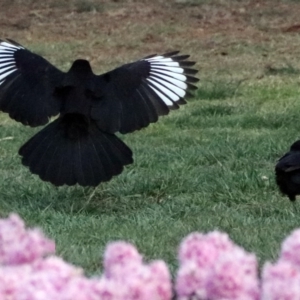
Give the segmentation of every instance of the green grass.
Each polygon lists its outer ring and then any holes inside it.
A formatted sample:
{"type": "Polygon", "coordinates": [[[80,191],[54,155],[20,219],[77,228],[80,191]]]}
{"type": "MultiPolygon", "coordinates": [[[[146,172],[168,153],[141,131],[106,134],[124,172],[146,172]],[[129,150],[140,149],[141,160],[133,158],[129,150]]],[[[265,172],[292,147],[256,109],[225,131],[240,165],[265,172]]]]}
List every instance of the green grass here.
{"type": "Polygon", "coordinates": [[[275,185],[273,171],[276,161],[299,136],[300,128],[299,116],[300,106],[298,99],[300,88],[295,80],[271,81],[267,79],[262,82],[244,82],[236,93],[230,83],[220,86],[216,97],[216,89],[204,84],[198,92],[198,98],[143,130],[121,137],[133,149],[135,162],[120,175],[109,182],[99,185],[96,189],[77,187],[55,187],[40,180],[21,165],[17,152],[19,147],[38,130],[22,126],[10,120],[5,114],[0,114],[0,215],[4,217],[11,212],[17,212],[23,217],[28,225],[41,227],[47,235],[56,241],[58,254],[68,261],[81,266],[90,274],[101,273],[101,260],[105,246],[109,241],[123,239],[135,244],[147,260],[161,258],[166,260],[174,273],[177,263],[177,248],[181,239],[192,231],[206,232],[216,229],[228,232],[233,240],[248,250],[256,253],[261,263],[267,259],[274,259],[277,255],[282,239],[299,225],[299,203],[294,205],[280,195],[275,185]]]}

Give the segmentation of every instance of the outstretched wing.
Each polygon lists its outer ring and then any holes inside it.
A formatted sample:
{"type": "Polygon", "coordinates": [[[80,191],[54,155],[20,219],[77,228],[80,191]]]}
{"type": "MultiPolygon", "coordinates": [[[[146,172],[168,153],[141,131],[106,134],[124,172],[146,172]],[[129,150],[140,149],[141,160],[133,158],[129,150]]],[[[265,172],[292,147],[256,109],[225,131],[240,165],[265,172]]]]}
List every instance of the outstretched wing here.
{"type": "Polygon", "coordinates": [[[124,65],[112,71],[96,77],[95,82],[95,93],[96,99],[92,105],[91,114],[92,119],[96,120],[99,127],[106,132],[114,133],[118,131],[122,133],[126,133],[138,130],[149,125],[149,123],[156,122],[159,116],[168,114],[171,109],[178,109],[180,104],[186,104],[185,99],[190,93],[188,92],[197,88],[192,83],[198,82],[197,78],[193,76],[197,73],[197,70],[189,68],[196,63],[187,60],[190,55],[178,55],[178,51],[157,56],[155,55],[149,56],[136,62],[124,65]]]}
{"type": "Polygon", "coordinates": [[[26,125],[37,126],[46,124],[51,116],[58,114],[60,109],[60,103],[54,96],[55,87],[59,85],[65,75],[46,60],[40,56],[31,52],[12,40],[4,41],[0,39],[0,110],[9,113],[10,117],[26,125]]]}

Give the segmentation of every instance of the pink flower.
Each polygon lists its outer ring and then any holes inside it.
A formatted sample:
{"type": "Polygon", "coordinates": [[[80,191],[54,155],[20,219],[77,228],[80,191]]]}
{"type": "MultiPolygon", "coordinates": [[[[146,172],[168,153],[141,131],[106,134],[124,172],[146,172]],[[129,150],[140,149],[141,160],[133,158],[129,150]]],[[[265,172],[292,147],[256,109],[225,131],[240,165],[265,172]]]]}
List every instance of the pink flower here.
{"type": "Polygon", "coordinates": [[[149,270],[146,266],[140,266],[139,272],[131,274],[129,273],[126,279],[123,283],[126,290],[121,300],[155,300],[158,298],[156,298],[151,294],[152,286],[151,287],[152,282],[147,282],[147,278],[150,277],[149,270]]]}
{"type": "Polygon", "coordinates": [[[38,259],[30,264],[25,264],[9,266],[2,266],[0,269],[0,299],[3,300],[9,299],[10,300],[20,300],[18,299],[27,300],[54,299],[58,300],[63,299],[68,299],[73,300],[73,298],[64,298],[64,292],[68,286],[72,284],[74,279],[82,276],[82,270],[68,264],[58,257],[50,257],[46,259],[38,259]]]}
{"type": "Polygon", "coordinates": [[[262,276],[262,293],[261,300],[293,300],[300,299],[300,272],[297,266],[287,261],[281,260],[274,264],[268,263],[265,264],[263,269],[262,276]]]}
{"type": "Polygon", "coordinates": [[[234,250],[225,252],[224,254],[220,255],[218,259],[213,266],[206,280],[206,288],[207,298],[211,300],[219,300],[224,299],[237,300],[241,299],[246,300],[255,300],[259,299],[259,283],[257,275],[257,263],[255,255],[247,253],[242,249],[237,246],[234,250]]]}
{"type": "Polygon", "coordinates": [[[168,268],[164,262],[160,261],[154,261],[149,265],[139,264],[135,264],[135,268],[131,268],[133,263],[129,261],[128,265],[124,264],[124,271],[117,274],[115,273],[110,277],[104,277],[109,279],[123,288],[121,299],[124,300],[170,300],[172,295],[172,288],[171,279],[168,268]]]}
{"type": "Polygon", "coordinates": [[[195,262],[191,261],[187,262],[180,266],[176,277],[175,288],[178,299],[189,299],[193,294],[196,298],[194,299],[206,299],[206,289],[205,285],[206,283],[206,279],[208,276],[208,270],[203,268],[199,268],[195,262]]]}
{"type": "Polygon", "coordinates": [[[104,275],[106,279],[108,279],[122,287],[122,293],[121,300],[170,300],[172,295],[172,289],[170,273],[166,265],[163,261],[156,261],[148,265],[143,264],[142,257],[134,246],[125,242],[120,241],[111,243],[107,246],[104,256],[104,275]]]}
{"type": "Polygon", "coordinates": [[[179,262],[183,264],[188,261],[194,261],[199,266],[203,266],[210,265],[218,255],[218,251],[214,246],[207,242],[206,236],[203,234],[195,232],[190,234],[185,238],[183,240],[180,245],[178,257],[179,257],[179,262]]]}
{"type": "Polygon", "coordinates": [[[229,238],[227,234],[215,231],[205,235],[197,232],[189,234],[185,239],[181,242],[178,255],[180,263],[183,263],[191,260],[197,263],[198,267],[208,267],[212,265],[219,255],[220,251],[226,251],[231,249],[235,246],[229,238]]]}
{"type": "Polygon", "coordinates": [[[134,270],[138,269],[142,263],[142,257],[137,250],[132,244],[121,241],[116,242],[109,243],[106,249],[104,255],[104,262],[105,275],[108,277],[116,277],[114,276],[120,277],[127,276],[128,272],[134,272],[134,270]]]}
{"type": "Polygon", "coordinates": [[[300,250],[300,229],[296,229],[298,230],[294,230],[282,243],[280,259],[282,259],[290,262],[296,265],[300,270],[300,254],[299,256],[300,250]]]}
{"type": "Polygon", "coordinates": [[[178,271],[175,286],[176,293],[179,299],[186,299],[190,297],[197,299],[209,299],[211,300],[230,299],[257,300],[259,295],[259,284],[257,276],[257,264],[255,256],[247,253],[241,248],[237,246],[229,239],[228,235],[217,231],[205,235],[198,233],[193,233],[183,240],[180,246],[179,255],[180,267],[178,271]]]}
{"type": "Polygon", "coordinates": [[[206,238],[207,242],[214,246],[214,247],[220,251],[228,251],[232,250],[236,246],[229,237],[227,233],[220,232],[215,230],[206,234],[206,238]]]}
{"type": "Polygon", "coordinates": [[[44,259],[38,260],[32,263],[32,269],[34,273],[41,277],[45,276],[47,281],[52,285],[58,290],[62,290],[66,284],[74,278],[78,277],[83,276],[83,270],[72,265],[66,262],[62,259],[56,256],[52,256],[44,259]]]}
{"type": "Polygon", "coordinates": [[[9,265],[25,263],[31,262],[47,254],[55,252],[55,243],[49,239],[45,238],[41,231],[37,229],[26,230],[24,223],[20,218],[20,217],[14,214],[10,214],[9,218],[0,220],[0,265],[9,265]]]}
{"type": "Polygon", "coordinates": [[[62,260],[56,257],[52,257],[45,260],[40,260],[30,264],[24,264],[16,266],[9,266],[0,268],[0,300],[46,300],[50,299],[61,300],[123,300],[126,290],[123,285],[115,281],[109,280],[105,278],[97,279],[90,279],[83,277],[82,270],[74,267],[66,263],[62,260]]]}
{"type": "Polygon", "coordinates": [[[18,293],[20,285],[25,280],[32,274],[32,266],[28,264],[22,264],[24,265],[16,266],[4,266],[0,267],[0,299],[3,300],[13,300],[18,299],[18,293]]]}
{"type": "Polygon", "coordinates": [[[190,234],[185,238],[182,241],[179,248],[178,256],[180,264],[176,278],[175,287],[176,292],[179,299],[184,299],[184,297],[190,297],[194,296],[198,299],[206,299],[206,290],[205,285],[207,276],[213,264],[219,256],[220,252],[218,247],[219,243],[217,242],[218,238],[226,240],[225,234],[217,233],[212,237],[212,234],[205,235],[201,233],[195,232],[190,234]]]}
{"type": "Polygon", "coordinates": [[[73,279],[71,283],[67,287],[64,293],[64,300],[100,300],[98,299],[105,300],[123,300],[122,296],[124,295],[125,291],[124,286],[113,280],[108,279],[103,277],[99,279],[93,278],[95,279],[90,279],[82,277],[78,277],[73,279]]]}
{"type": "Polygon", "coordinates": [[[131,300],[135,299],[140,300],[170,300],[172,295],[172,288],[170,276],[168,269],[164,262],[160,261],[156,261],[148,265],[141,265],[138,272],[132,273],[128,273],[126,278],[123,283],[127,291],[126,291],[122,300],[131,300]]]}
{"type": "Polygon", "coordinates": [[[167,300],[171,299],[172,295],[172,285],[171,276],[168,268],[165,262],[160,260],[156,260],[158,261],[153,261],[148,267],[150,271],[151,276],[152,288],[152,295],[154,295],[153,299],[166,300],[167,300]]]}

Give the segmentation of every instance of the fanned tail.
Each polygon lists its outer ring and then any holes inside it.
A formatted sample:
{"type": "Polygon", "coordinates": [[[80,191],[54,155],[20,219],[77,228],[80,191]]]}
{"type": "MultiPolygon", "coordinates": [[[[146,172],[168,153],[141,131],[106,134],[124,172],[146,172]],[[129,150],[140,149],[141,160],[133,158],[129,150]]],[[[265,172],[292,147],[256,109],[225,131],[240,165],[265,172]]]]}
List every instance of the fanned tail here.
{"type": "Polygon", "coordinates": [[[109,134],[102,131],[97,127],[95,123],[89,123],[81,114],[70,114],[59,118],[51,123],[33,137],[20,148],[19,153],[22,157],[22,163],[29,168],[32,173],[39,175],[42,180],[48,181],[57,186],[78,184],[84,186],[97,186],[100,182],[109,181],[112,177],[121,173],[124,166],[133,162],[132,155],[132,151],[117,137],[113,134],[109,134]]]}

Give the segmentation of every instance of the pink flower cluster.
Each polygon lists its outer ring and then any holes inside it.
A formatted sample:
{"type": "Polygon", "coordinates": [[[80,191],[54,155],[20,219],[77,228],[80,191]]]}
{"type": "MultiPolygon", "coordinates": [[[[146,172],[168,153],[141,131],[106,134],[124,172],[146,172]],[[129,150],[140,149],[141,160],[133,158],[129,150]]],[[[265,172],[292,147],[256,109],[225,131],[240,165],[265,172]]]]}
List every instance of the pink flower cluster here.
{"type": "Polygon", "coordinates": [[[164,261],[155,261],[147,265],[143,263],[142,257],[133,245],[123,242],[115,242],[108,245],[104,257],[104,274],[97,278],[86,278],[81,269],[65,262],[60,258],[53,255],[48,257],[44,256],[55,252],[55,243],[49,240],[38,230],[26,230],[23,221],[16,215],[12,214],[8,219],[0,220],[0,300],[7,300],[132,300],[170,300],[172,296],[172,287],[169,271],[164,261]]]}
{"type": "Polygon", "coordinates": [[[300,229],[298,229],[294,231],[293,230],[292,234],[285,239],[282,244],[281,251],[278,261],[273,264],[267,262],[264,266],[262,273],[262,293],[261,300],[295,300],[300,299],[300,229]]]}
{"type": "Polygon", "coordinates": [[[0,265],[16,265],[24,263],[29,263],[47,254],[54,253],[55,251],[55,243],[52,241],[44,237],[40,230],[36,229],[26,230],[24,223],[17,215],[13,214],[7,219],[0,219],[0,265]]]}
{"type": "Polygon", "coordinates": [[[178,299],[183,300],[193,299],[198,300],[203,300],[207,299],[214,300],[258,300],[260,294],[258,277],[257,276],[257,261],[255,255],[249,253],[234,244],[229,238],[227,234],[215,231],[205,235],[200,233],[193,233],[186,237],[182,242],[179,249],[179,255],[180,267],[178,271],[175,287],[178,299]]]}
{"type": "MultiPolygon", "coordinates": [[[[104,254],[104,271],[101,277],[88,278],[84,276],[83,270],[65,262],[60,258],[54,255],[55,249],[55,243],[48,239],[38,229],[26,229],[22,220],[13,213],[9,218],[0,220],[0,300],[153,300],[169,300],[174,299],[172,291],[172,282],[167,265],[163,261],[157,260],[145,265],[141,255],[133,245],[122,241],[109,243],[104,254]]],[[[283,243],[278,261],[274,263],[267,262],[263,267],[261,280],[258,279],[257,262],[255,255],[247,252],[233,243],[229,238],[227,234],[216,231],[206,234],[192,233],[183,240],[179,248],[179,268],[174,285],[176,300],[300,300],[300,229],[293,232],[283,243]]]]}
{"type": "Polygon", "coordinates": [[[170,300],[172,296],[172,287],[170,274],[167,266],[164,261],[157,260],[145,266],[142,262],[142,258],[134,246],[128,243],[120,241],[111,243],[107,247],[104,256],[104,272],[103,277],[108,281],[114,282],[118,287],[119,299],[130,300],[138,299],[145,300],[154,300],[159,299],[166,300],[170,300]]]}

